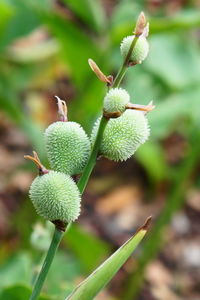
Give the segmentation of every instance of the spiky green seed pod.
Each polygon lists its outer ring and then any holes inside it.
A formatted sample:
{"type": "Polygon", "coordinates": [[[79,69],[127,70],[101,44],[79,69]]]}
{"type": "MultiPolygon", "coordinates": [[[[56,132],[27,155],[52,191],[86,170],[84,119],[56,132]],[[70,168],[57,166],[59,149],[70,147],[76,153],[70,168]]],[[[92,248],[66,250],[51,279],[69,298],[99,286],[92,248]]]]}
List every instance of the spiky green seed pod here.
{"type": "Polygon", "coordinates": [[[125,90],[121,88],[112,88],[114,89],[110,89],[110,90],[106,95],[104,99],[104,111],[109,112],[107,113],[120,112],[124,112],[127,104],[130,102],[130,97],[126,90],[125,90]]]}
{"type": "Polygon", "coordinates": [[[52,124],[46,129],[45,134],[45,141],[47,153],[47,156],[50,162],[51,168],[57,171],[67,173],[65,174],[73,175],[81,173],[87,161],[90,151],[90,142],[88,137],[82,127],[78,123],[74,122],[63,122],[59,121],[52,124]]]}
{"type": "MultiPolygon", "coordinates": [[[[135,110],[131,110],[127,109],[119,118],[114,119],[110,119],[105,129],[102,140],[100,148],[100,153],[104,156],[111,160],[118,161],[122,161],[126,160],[131,157],[141,144],[142,144],[148,139],[149,133],[149,129],[148,122],[143,112],[135,110]]],[[[91,137],[92,143],[96,136],[100,120],[98,119],[93,129],[91,137]]]]}
{"type": "MultiPolygon", "coordinates": [[[[147,40],[144,36],[140,36],[137,41],[131,55],[130,60],[133,64],[137,64],[142,62],[147,56],[149,51],[149,45],[147,40]]],[[[124,38],[121,43],[120,47],[121,53],[124,59],[126,57],[130,48],[132,42],[135,36],[133,35],[134,36],[129,36],[124,38]]]]}
{"type": "Polygon", "coordinates": [[[70,176],[56,171],[49,171],[49,173],[36,177],[32,183],[29,191],[31,200],[38,214],[48,220],[52,221],[59,220],[68,223],[73,221],[77,219],[80,213],[80,202],[81,200],[79,191],[77,186],[70,176]]]}

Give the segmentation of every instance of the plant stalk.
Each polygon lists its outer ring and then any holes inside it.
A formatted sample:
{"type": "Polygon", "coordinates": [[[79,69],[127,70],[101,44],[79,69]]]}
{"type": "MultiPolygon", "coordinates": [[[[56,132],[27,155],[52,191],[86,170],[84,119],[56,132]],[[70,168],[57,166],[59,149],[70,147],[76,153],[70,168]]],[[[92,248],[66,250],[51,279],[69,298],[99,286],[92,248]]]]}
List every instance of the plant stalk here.
{"type": "Polygon", "coordinates": [[[100,145],[102,139],[103,133],[108,121],[109,120],[102,116],[101,119],[97,134],[95,142],[90,156],[86,166],[83,171],[82,175],[79,180],[77,184],[81,194],[84,192],[86,186],[92,171],[95,165],[97,156],[99,151],[100,145]]]}
{"type": "MultiPolygon", "coordinates": [[[[96,160],[100,146],[101,141],[103,134],[104,131],[109,119],[108,119],[103,116],[102,116],[99,127],[96,139],[90,156],[86,166],[83,171],[82,175],[79,180],[77,184],[81,194],[83,193],[87,184],[88,180],[95,165],[96,161],[96,160]]],[[[135,36],[135,37],[132,42],[130,48],[126,57],[115,79],[112,87],[115,88],[119,86],[126,72],[129,65],[130,58],[133,50],[139,37],[140,36],[135,36]]]]}
{"type": "Polygon", "coordinates": [[[29,300],[34,300],[38,298],[39,296],[46,277],[54,257],[57,249],[64,234],[64,232],[59,230],[55,227],[55,229],[51,243],[45,259],[41,270],[38,276],[34,285],[32,294],[29,300]]]}
{"type": "MultiPolygon", "coordinates": [[[[46,277],[54,257],[57,249],[62,239],[64,232],[60,231],[55,226],[55,230],[51,244],[48,251],[42,268],[33,288],[32,296],[28,300],[36,300],[39,296],[46,277]]],[[[81,176],[77,184],[78,188],[82,195],[88,182],[90,176],[95,165],[100,146],[104,130],[109,120],[109,119],[103,116],[102,115],[101,119],[97,134],[96,139],[86,166],[85,167],[81,176]]],[[[113,87],[118,87],[122,80],[129,65],[130,56],[137,41],[138,37],[136,36],[133,40],[128,53],[117,75],[113,84],[113,87]]],[[[69,223],[66,230],[67,231],[72,223],[69,223]]]]}

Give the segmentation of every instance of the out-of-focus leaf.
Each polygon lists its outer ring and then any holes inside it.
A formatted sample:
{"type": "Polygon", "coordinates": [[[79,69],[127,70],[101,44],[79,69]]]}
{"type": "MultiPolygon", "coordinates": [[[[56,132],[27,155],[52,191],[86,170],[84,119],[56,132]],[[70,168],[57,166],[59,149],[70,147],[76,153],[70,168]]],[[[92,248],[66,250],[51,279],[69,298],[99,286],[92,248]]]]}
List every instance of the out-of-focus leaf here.
{"type": "Polygon", "coordinates": [[[94,0],[96,1],[90,0],[75,0],[77,1],[71,0],[63,0],[64,3],[73,10],[75,14],[76,14],[94,29],[98,31],[99,32],[103,30],[105,28],[106,22],[105,14],[102,6],[99,0],[94,0]]]}
{"type": "Polygon", "coordinates": [[[92,126],[96,119],[99,115],[99,113],[102,109],[103,101],[103,97],[105,96],[106,92],[106,85],[101,82],[92,74],[92,76],[86,87],[83,92],[84,93],[80,93],[80,98],[74,99],[76,100],[72,102],[70,106],[70,115],[84,127],[86,131],[90,134],[92,126]],[[77,107],[78,105],[79,109],[77,111],[77,107]]]}
{"type": "Polygon", "coordinates": [[[6,1],[2,1],[0,4],[0,34],[2,34],[4,29],[5,29],[6,24],[7,24],[12,16],[13,12],[13,8],[12,7],[9,3],[9,2],[6,1]]]}
{"type": "Polygon", "coordinates": [[[138,16],[141,11],[141,5],[135,1],[120,1],[116,6],[113,11],[111,21],[111,23],[113,30],[121,28],[120,31],[127,27],[131,28],[130,29],[129,35],[133,31],[135,22],[138,16]]]}
{"type": "Polygon", "coordinates": [[[57,53],[59,49],[58,45],[56,41],[52,39],[49,39],[31,47],[27,47],[21,46],[21,47],[13,45],[13,46],[9,48],[7,52],[7,56],[10,61],[12,61],[20,63],[31,63],[38,62],[49,59],[52,57],[54,57],[57,53]]]}
{"type": "Polygon", "coordinates": [[[29,119],[28,118],[24,116],[22,109],[20,109],[20,104],[17,103],[19,102],[14,102],[14,98],[6,98],[2,97],[1,99],[0,97],[0,108],[15,122],[18,126],[22,128],[23,131],[26,135],[28,139],[32,144],[35,150],[39,152],[41,157],[45,157],[44,146],[43,138],[43,134],[40,128],[29,119]]]}
{"type": "Polygon", "coordinates": [[[72,23],[58,15],[51,13],[53,14],[47,14],[44,18],[44,22],[46,22],[50,30],[54,35],[57,39],[61,47],[61,53],[63,58],[69,69],[72,78],[75,82],[80,88],[84,86],[88,79],[88,74],[90,70],[88,66],[88,58],[92,57],[93,58],[98,60],[99,51],[91,39],[72,23]]]}
{"type": "Polygon", "coordinates": [[[82,266],[85,270],[87,272],[91,272],[100,262],[105,257],[110,253],[110,248],[107,244],[96,237],[87,232],[82,229],[77,225],[73,224],[70,228],[64,241],[73,251],[77,257],[79,259],[82,266]]]}
{"type": "Polygon", "coordinates": [[[45,13],[50,12],[55,8],[55,1],[53,0],[45,0],[41,1],[29,0],[29,2],[28,2],[31,8],[31,9],[36,10],[40,13],[41,12],[45,13]]]}
{"type": "Polygon", "coordinates": [[[149,121],[151,125],[151,136],[154,138],[164,138],[170,134],[174,130],[180,130],[184,131],[185,127],[183,127],[184,121],[185,118],[189,118],[193,121],[198,120],[200,112],[199,99],[200,91],[199,87],[194,89],[192,88],[179,93],[173,94],[165,99],[157,105],[155,110],[150,114],[148,116],[149,121]]]}
{"type": "Polygon", "coordinates": [[[200,83],[200,79],[198,70],[200,69],[200,63],[199,50],[197,44],[191,40],[188,44],[188,40],[183,37],[175,35],[165,35],[159,35],[151,36],[150,40],[150,44],[151,50],[147,59],[146,58],[145,67],[154,74],[159,77],[165,82],[174,90],[181,89],[193,85],[200,83]]]}
{"type": "Polygon", "coordinates": [[[45,290],[49,292],[47,293],[57,300],[63,300],[66,295],[66,290],[68,294],[73,290],[74,286],[74,282],[81,272],[80,264],[79,262],[74,256],[68,255],[62,251],[58,251],[58,252],[55,257],[48,275],[48,279],[45,284],[45,290]]]}
{"type": "Polygon", "coordinates": [[[176,31],[189,29],[194,28],[198,28],[200,24],[200,14],[199,10],[192,10],[187,9],[189,10],[182,10],[179,12],[169,17],[158,18],[154,18],[150,19],[151,28],[151,32],[154,33],[168,31],[176,31]]]}
{"type": "Polygon", "coordinates": [[[147,171],[149,175],[149,179],[151,180],[158,181],[165,179],[168,173],[167,170],[167,165],[164,156],[164,154],[159,144],[154,141],[148,141],[138,149],[135,155],[137,159],[143,166],[147,171]]]}
{"type": "MultiPolygon", "coordinates": [[[[12,11],[12,18],[9,19],[4,26],[4,30],[1,34],[0,44],[0,48],[1,50],[19,37],[24,36],[31,32],[41,24],[37,14],[36,15],[29,4],[28,6],[28,1],[23,0],[13,1],[15,0],[10,0],[9,3],[10,10],[12,11]]],[[[6,4],[7,1],[4,0],[6,4]]]]}
{"type": "MultiPolygon", "coordinates": [[[[1,292],[0,293],[0,300],[28,300],[31,294],[31,290],[28,286],[22,285],[14,285],[6,288],[1,292]]],[[[52,299],[46,296],[41,296],[37,299],[40,300],[50,300],[52,299]]]]}
{"type": "Polygon", "coordinates": [[[41,128],[36,124],[32,122],[33,121],[27,118],[24,118],[21,123],[20,126],[22,128],[26,135],[28,139],[31,143],[32,144],[35,151],[39,153],[41,159],[47,158],[46,157],[45,147],[44,143],[43,132],[41,128]]]}
{"type": "Polygon", "coordinates": [[[19,253],[7,260],[4,264],[0,266],[0,286],[1,290],[2,288],[13,284],[20,283],[29,283],[31,279],[31,271],[32,265],[30,257],[27,253],[19,253]]]}
{"type": "Polygon", "coordinates": [[[17,126],[21,127],[26,135],[29,141],[32,143],[35,150],[39,152],[41,156],[41,158],[45,156],[42,131],[37,124],[36,124],[30,119],[27,116],[22,108],[18,95],[21,89],[24,84],[25,78],[23,81],[23,76],[28,76],[30,75],[23,71],[14,73],[14,69],[10,76],[7,74],[8,70],[1,76],[0,89],[0,109],[6,113],[11,119],[13,121],[17,124],[17,126]],[[19,79],[16,83],[16,76],[19,79]],[[22,78],[19,77],[22,76],[22,78]]]}
{"type": "MultiPolygon", "coordinates": [[[[131,97],[131,102],[134,103],[143,104],[147,104],[152,100],[153,100],[155,105],[157,104],[159,99],[162,99],[164,92],[165,94],[164,96],[166,96],[166,88],[165,89],[159,80],[149,72],[147,72],[143,66],[143,65],[138,65],[133,68],[129,70],[128,71],[126,75],[126,80],[124,84],[125,87],[129,93],[131,97]]],[[[148,114],[153,114],[155,110],[154,110],[148,114]]],[[[144,66],[145,66],[145,62],[144,61],[144,66]]]]}
{"type": "MultiPolygon", "coordinates": [[[[100,291],[112,278],[129,257],[144,237],[146,233],[146,223],[137,233],[124,244],[111,256],[101,265],[84,281],[77,287],[67,299],[68,300],[92,300],[100,291]]],[[[89,252],[94,251],[92,248],[89,252]]]]}
{"type": "MultiPolygon", "coordinates": [[[[197,10],[182,10],[182,11],[171,16],[167,17],[150,17],[148,20],[150,24],[150,34],[159,33],[170,32],[168,33],[182,31],[186,32],[186,29],[198,28],[200,24],[200,12],[197,10]]],[[[137,16],[141,10],[141,7],[135,5],[133,11],[133,3],[124,3],[117,9],[115,14],[113,14],[112,23],[111,35],[112,39],[115,44],[119,44],[120,41],[123,37],[131,34],[133,30],[137,16]]]]}

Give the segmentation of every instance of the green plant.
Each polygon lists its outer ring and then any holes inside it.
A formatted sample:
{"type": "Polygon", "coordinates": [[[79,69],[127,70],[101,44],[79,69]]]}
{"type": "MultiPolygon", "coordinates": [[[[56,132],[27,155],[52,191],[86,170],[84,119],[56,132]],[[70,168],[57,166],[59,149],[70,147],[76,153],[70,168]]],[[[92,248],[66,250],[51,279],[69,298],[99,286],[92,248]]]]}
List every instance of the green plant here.
{"type": "MultiPolygon", "coordinates": [[[[55,224],[55,230],[52,241],[40,273],[35,283],[30,300],[34,300],[38,298],[40,292],[54,256],[65,231],[69,228],[71,224],[78,216],[80,199],[79,194],[83,193],[96,162],[97,156],[103,154],[113,160],[125,160],[132,156],[138,147],[145,142],[149,135],[149,130],[145,114],[155,108],[151,103],[146,106],[133,104],[129,103],[129,95],[124,90],[118,89],[119,85],[123,78],[128,67],[141,62],[147,53],[134,61],[132,55],[137,46],[148,33],[148,27],[144,14],[141,12],[136,25],[134,35],[131,42],[126,48],[126,54],[123,53],[124,61],[114,81],[112,76],[105,76],[94,62],[90,59],[89,64],[99,79],[107,84],[109,91],[104,100],[104,106],[103,113],[99,121],[92,138],[92,148],[90,153],[87,137],[79,125],[72,122],[68,123],[66,115],[66,107],[63,101],[58,98],[58,105],[61,121],[50,126],[46,132],[46,138],[47,150],[52,167],[60,171],[68,173],[68,175],[54,171],[46,170],[40,162],[36,152],[33,157],[25,156],[35,162],[38,167],[39,175],[32,184],[30,191],[30,197],[38,213],[55,224]],[[86,161],[87,154],[89,156],[76,187],[69,175],[78,175],[83,166],[82,156],[86,161]],[[115,153],[110,144],[110,139],[112,143],[116,142],[117,153],[115,153]],[[74,151],[78,150],[75,157],[72,147],[77,147],[74,151]],[[65,152],[68,151],[69,146],[69,152],[65,157],[65,152]]],[[[135,235],[93,273],[70,295],[68,299],[83,299],[88,300],[93,298],[105,285],[113,276],[130,255],[146,233],[150,219],[148,219],[135,235]]]]}

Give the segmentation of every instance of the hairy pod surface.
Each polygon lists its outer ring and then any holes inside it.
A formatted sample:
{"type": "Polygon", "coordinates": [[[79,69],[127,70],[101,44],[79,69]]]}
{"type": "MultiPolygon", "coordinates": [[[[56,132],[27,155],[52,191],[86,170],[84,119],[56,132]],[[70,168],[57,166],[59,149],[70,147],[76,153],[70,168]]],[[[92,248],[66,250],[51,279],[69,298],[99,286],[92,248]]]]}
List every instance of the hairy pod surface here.
{"type": "Polygon", "coordinates": [[[124,112],[127,104],[130,102],[130,97],[126,90],[125,90],[121,88],[112,88],[114,89],[110,89],[108,93],[106,95],[104,99],[104,110],[109,113],[118,112],[124,112]]]}
{"type": "MultiPolygon", "coordinates": [[[[142,62],[147,56],[149,51],[149,45],[147,40],[144,36],[140,36],[137,41],[131,55],[130,60],[133,64],[137,64],[142,62]]],[[[135,37],[134,35],[126,37],[122,40],[120,47],[121,53],[124,59],[126,57],[130,48],[132,42],[135,37]]]]}
{"type": "Polygon", "coordinates": [[[81,199],[79,191],[77,186],[73,180],[69,175],[55,171],[49,171],[49,173],[36,177],[32,183],[29,192],[31,200],[38,214],[48,220],[53,221],[58,220],[69,223],[77,219],[80,213],[80,203],[81,199]]]}
{"type": "Polygon", "coordinates": [[[82,127],[78,123],[74,122],[61,122],[59,121],[52,124],[46,129],[45,134],[45,141],[47,153],[47,156],[50,162],[51,168],[57,171],[65,173],[71,175],[75,175],[81,173],[88,159],[90,152],[90,142],[88,137],[82,127]]]}
{"type": "MultiPolygon", "coordinates": [[[[118,118],[114,119],[110,119],[105,129],[102,140],[100,148],[100,154],[101,154],[111,160],[118,161],[122,161],[126,160],[132,156],[141,144],[142,144],[148,139],[150,130],[149,129],[148,122],[143,112],[135,110],[128,109],[118,118]]],[[[98,119],[94,126],[92,131],[91,138],[92,144],[96,136],[99,125],[100,120],[98,119]]]]}

